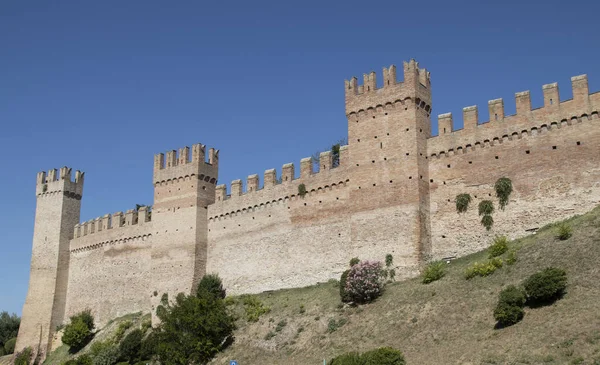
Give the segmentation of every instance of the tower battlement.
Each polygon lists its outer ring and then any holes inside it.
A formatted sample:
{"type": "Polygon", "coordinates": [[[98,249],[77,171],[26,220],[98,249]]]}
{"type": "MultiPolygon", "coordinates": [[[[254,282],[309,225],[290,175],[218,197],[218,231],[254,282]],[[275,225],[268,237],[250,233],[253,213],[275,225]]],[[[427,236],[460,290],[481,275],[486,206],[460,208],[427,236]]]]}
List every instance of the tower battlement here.
{"type": "Polygon", "coordinates": [[[156,154],[154,158],[154,168],[153,179],[154,183],[159,183],[189,176],[198,176],[203,175],[202,179],[208,178],[215,181],[218,176],[218,167],[219,151],[211,147],[208,152],[208,162],[206,159],[206,146],[200,143],[192,145],[190,157],[190,148],[186,146],[177,150],[166,151],[166,157],[164,153],[156,154]]]}
{"type": "Polygon", "coordinates": [[[346,114],[391,103],[408,99],[414,102],[417,98],[423,100],[429,105],[431,104],[431,95],[430,93],[431,81],[430,73],[424,68],[419,68],[419,63],[413,59],[407,62],[403,62],[403,71],[404,77],[403,81],[397,81],[397,70],[395,65],[392,65],[388,68],[383,67],[383,87],[377,88],[377,74],[373,71],[363,74],[363,84],[359,86],[357,77],[353,77],[349,80],[345,80],[345,94],[346,114]]]}
{"type": "Polygon", "coordinates": [[[72,176],[72,168],[71,168],[65,166],[59,169],[51,169],[47,171],[42,171],[37,173],[36,186],[36,196],[42,196],[48,194],[63,192],[66,195],[71,195],[80,199],[83,193],[84,173],[78,170],[75,173],[74,180],[72,176]]]}

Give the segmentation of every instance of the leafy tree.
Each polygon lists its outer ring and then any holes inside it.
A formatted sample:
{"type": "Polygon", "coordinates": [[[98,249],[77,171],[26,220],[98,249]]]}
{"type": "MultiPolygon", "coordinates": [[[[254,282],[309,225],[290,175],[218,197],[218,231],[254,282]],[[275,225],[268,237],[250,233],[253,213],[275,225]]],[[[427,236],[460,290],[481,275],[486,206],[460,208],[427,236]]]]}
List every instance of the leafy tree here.
{"type": "Polygon", "coordinates": [[[232,338],[232,333],[235,328],[234,318],[230,315],[222,298],[206,293],[199,293],[195,296],[179,293],[176,297],[174,303],[169,303],[167,294],[163,295],[161,304],[157,309],[157,315],[161,322],[157,328],[158,344],[156,351],[160,362],[164,365],[172,365],[205,364],[229,344],[232,338]]]}
{"type": "Polygon", "coordinates": [[[126,335],[120,344],[120,351],[122,359],[126,360],[130,363],[135,363],[138,359],[139,361],[142,340],[143,334],[141,329],[135,329],[126,335]]]}
{"type": "Polygon", "coordinates": [[[18,331],[20,324],[20,317],[15,314],[9,315],[9,313],[5,311],[0,313],[0,348],[3,348],[5,346],[6,342],[13,338],[17,337],[18,331]]]}
{"type": "Polygon", "coordinates": [[[95,326],[93,317],[90,310],[88,309],[70,317],[70,323],[65,326],[64,332],[62,338],[62,342],[70,347],[70,352],[76,352],[85,346],[91,339],[93,335],[92,331],[95,326]]]}
{"type": "Polygon", "coordinates": [[[561,269],[552,267],[548,267],[532,275],[527,279],[523,283],[527,296],[528,303],[537,304],[544,304],[549,303],[561,297],[564,293],[567,286],[567,275],[565,271],[561,269]]]}
{"type": "Polygon", "coordinates": [[[13,354],[15,347],[17,338],[13,338],[9,340],[4,344],[4,350],[5,354],[13,354]]]}
{"type": "Polygon", "coordinates": [[[223,287],[222,281],[217,274],[208,274],[203,276],[198,286],[197,293],[198,296],[204,295],[205,293],[209,293],[219,298],[223,299],[226,295],[226,291],[223,287]]]}

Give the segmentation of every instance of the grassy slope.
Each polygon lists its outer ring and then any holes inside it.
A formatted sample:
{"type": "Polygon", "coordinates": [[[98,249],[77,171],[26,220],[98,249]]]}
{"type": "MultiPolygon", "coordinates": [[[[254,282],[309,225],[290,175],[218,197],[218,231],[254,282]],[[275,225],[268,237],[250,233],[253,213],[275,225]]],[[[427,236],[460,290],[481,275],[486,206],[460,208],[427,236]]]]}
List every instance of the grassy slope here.
{"type": "MultiPolygon", "coordinates": [[[[340,308],[339,293],[335,283],[328,283],[306,288],[286,290],[260,294],[259,298],[272,309],[270,313],[263,315],[257,323],[247,323],[243,318],[239,320],[235,343],[211,363],[228,365],[231,358],[242,364],[283,364],[294,365],[322,364],[324,360],[347,351],[364,351],[383,346],[390,346],[403,350],[409,364],[594,364],[600,364],[600,206],[588,214],[568,220],[574,229],[573,237],[565,241],[555,240],[556,226],[543,227],[537,234],[512,242],[510,247],[518,249],[518,260],[513,266],[506,266],[485,278],[478,277],[468,281],[463,278],[464,269],[474,262],[486,260],[487,252],[481,252],[453,261],[448,266],[447,275],[439,281],[425,286],[417,279],[390,284],[383,296],[374,303],[356,308],[340,308]],[[568,292],[563,299],[548,307],[527,309],[523,321],[509,328],[495,330],[492,313],[500,290],[507,285],[519,283],[529,275],[547,266],[556,266],[565,269],[569,276],[568,292]],[[328,333],[328,321],[343,318],[349,322],[333,332],[328,333]],[[275,332],[275,327],[282,319],[288,322],[281,332],[275,332]],[[265,341],[265,335],[271,331],[277,334],[274,338],[265,341]],[[300,304],[306,308],[305,313],[300,313],[300,304]]],[[[242,305],[237,302],[236,311],[242,315],[242,305]]]]}
{"type": "Polygon", "coordinates": [[[97,330],[93,338],[88,345],[87,345],[76,354],[71,354],[67,345],[61,345],[48,355],[42,365],[59,365],[70,359],[72,359],[89,352],[93,343],[99,341],[106,341],[114,336],[120,324],[127,321],[131,321],[131,327],[128,328],[123,336],[136,328],[140,328],[142,322],[150,320],[150,314],[132,313],[121,317],[114,319],[101,329],[97,330]]]}

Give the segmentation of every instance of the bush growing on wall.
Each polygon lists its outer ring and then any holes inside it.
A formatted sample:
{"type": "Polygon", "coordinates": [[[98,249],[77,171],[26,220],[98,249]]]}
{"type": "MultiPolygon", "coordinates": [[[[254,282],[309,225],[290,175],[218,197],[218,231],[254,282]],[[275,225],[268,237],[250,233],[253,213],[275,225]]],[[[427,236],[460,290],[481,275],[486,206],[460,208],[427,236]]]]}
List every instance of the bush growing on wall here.
{"type": "Polygon", "coordinates": [[[382,264],[378,261],[363,261],[350,268],[346,281],[345,290],[353,302],[360,303],[368,303],[380,296],[383,290],[382,269],[382,264]]]}
{"type": "Polygon", "coordinates": [[[510,179],[505,177],[502,177],[496,181],[495,186],[496,195],[499,199],[500,210],[504,210],[505,206],[508,204],[510,195],[512,192],[512,183],[510,179]]]}
{"type": "Polygon", "coordinates": [[[492,201],[488,200],[484,200],[479,203],[479,216],[482,216],[481,223],[488,231],[490,230],[494,222],[492,216],[492,215],[494,211],[494,206],[492,201]]]}
{"type": "Polygon", "coordinates": [[[301,183],[303,184],[298,185],[298,194],[300,197],[304,197],[305,196],[307,192],[305,184],[301,183]]]}
{"type": "Polygon", "coordinates": [[[464,193],[457,195],[455,201],[456,199],[456,209],[458,213],[462,213],[466,212],[471,201],[471,197],[470,194],[464,193]]]}

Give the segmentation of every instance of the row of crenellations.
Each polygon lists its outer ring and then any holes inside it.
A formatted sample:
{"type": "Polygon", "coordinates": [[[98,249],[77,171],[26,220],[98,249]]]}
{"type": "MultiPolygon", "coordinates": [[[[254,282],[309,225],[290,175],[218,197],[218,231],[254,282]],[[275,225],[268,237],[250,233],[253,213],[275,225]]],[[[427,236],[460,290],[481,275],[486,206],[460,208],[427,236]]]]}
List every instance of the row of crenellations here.
{"type": "MultiPolygon", "coordinates": [[[[300,164],[300,179],[307,178],[320,172],[328,171],[334,169],[333,162],[333,155],[331,151],[320,152],[319,161],[319,172],[313,171],[313,162],[311,157],[301,159],[300,164]]],[[[231,191],[230,195],[227,194],[227,188],[225,184],[218,185],[216,188],[216,202],[225,200],[230,196],[233,197],[242,195],[243,191],[242,180],[238,179],[231,182],[231,191]]],[[[295,178],[295,167],[293,163],[283,164],[281,176],[281,183],[292,182],[295,178]]],[[[265,171],[264,176],[264,183],[263,188],[269,188],[278,184],[277,174],[275,169],[270,169],[265,171]]],[[[259,178],[258,174],[254,174],[247,177],[246,193],[251,193],[259,190],[259,178]]],[[[340,147],[338,167],[348,166],[348,145],[340,147]]]]}
{"type": "Polygon", "coordinates": [[[209,149],[208,158],[208,162],[206,162],[206,146],[200,143],[192,145],[190,156],[190,148],[186,146],[177,150],[168,151],[165,159],[165,154],[161,153],[155,155],[154,170],[160,170],[190,163],[194,163],[205,162],[211,165],[218,165],[218,160],[219,150],[212,148],[209,149]]]}
{"type": "MultiPolygon", "coordinates": [[[[358,95],[371,92],[375,92],[377,89],[377,74],[372,70],[370,73],[363,74],[363,85],[358,85],[357,77],[353,77],[349,80],[345,80],[346,96],[354,95],[358,95]]],[[[431,83],[430,74],[425,68],[418,68],[419,63],[413,59],[408,62],[403,62],[404,72],[404,79],[405,81],[413,79],[415,74],[420,84],[428,88],[429,88],[431,83]]],[[[383,88],[391,87],[403,83],[397,81],[397,71],[395,65],[392,65],[388,68],[383,68],[383,88]]]]}
{"type": "Polygon", "coordinates": [[[42,171],[37,173],[37,180],[36,178],[37,185],[42,185],[61,180],[66,180],[72,182],[79,183],[83,181],[84,172],[77,170],[75,174],[75,179],[73,182],[71,179],[72,168],[66,167],[66,166],[59,169],[51,169],[47,171],[42,171]]]}
{"type": "Polygon", "coordinates": [[[151,221],[150,207],[142,206],[137,210],[133,209],[127,210],[123,215],[123,212],[117,212],[113,214],[105,214],[104,216],[98,217],[82,223],[75,225],[74,230],[74,238],[79,238],[99,232],[122,227],[126,227],[134,225],[142,225],[151,221]]]}
{"type": "MultiPolygon", "coordinates": [[[[557,83],[543,85],[544,105],[542,109],[546,108],[550,112],[560,109],[560,99],[558,85],[557,83]]],[[[589,95],[589,89],[587,75],[579,75],[571,78],[573,94],[573,101],[578,102],[585,100],[589,95]]],[[[515,93],[516,109],[516,117],[523,116],[528,117],[532,111],[530,93],[529,91],[515,93]]],[[[502,121],[512,116],[505,116],[503,98],[488,101],[488,106],[490,122],[498,121],[502,121]]],[[[479,119],[477,105],[463,108],[463,130],[467,130],[477,127],[479,119]]],[[[454,132],[452,112],[438,115],[438,122],[439,136],[454,132]]]]}

